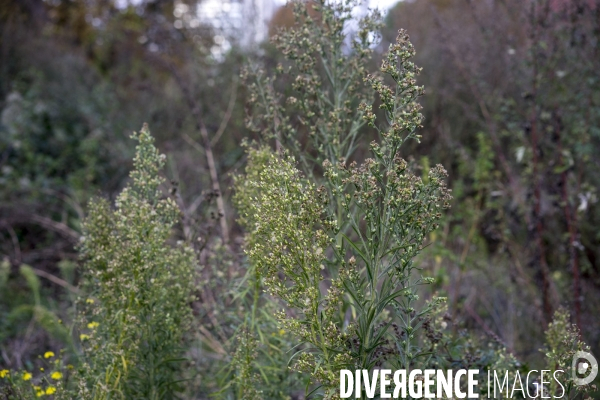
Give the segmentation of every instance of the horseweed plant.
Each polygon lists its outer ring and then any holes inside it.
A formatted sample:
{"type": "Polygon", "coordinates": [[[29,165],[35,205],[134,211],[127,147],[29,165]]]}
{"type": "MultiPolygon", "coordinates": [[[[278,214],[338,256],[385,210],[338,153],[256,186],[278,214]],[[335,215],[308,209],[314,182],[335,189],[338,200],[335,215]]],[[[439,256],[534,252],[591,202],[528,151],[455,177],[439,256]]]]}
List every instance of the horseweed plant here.
{"type": "Polygon", "coordinates": [[[179,375],[178,366],[181,360],[183,335],[190,325],[192,316],[190,305],[196,256],[190,247],[180,242],[173,246],[168,244],[174,224],[178,221],[179,211],[174,201],[161,193],[160,186],[163,182],[159,174],[166,158],[159,154],[145,125],[140,134],[132,137],[139,141],[131,175],[132,181],[117,198],[115,211],[104,199],[93,201],[85,225],[81,247],[84,263],[85,288],[90,296],[84,303],[86,312],[82,315],[84,331],[80,336],[85,353],[78,397],[93,399],[124,398],[165,399],[173,397],[179,375]]]}
{"type": "MultiPolygon", "coordinates": [[[[286,35],[290,44],[287,51],[297,63],[300,74],[295,82],[308,79],[313,83],[293,86],[303,98],[287,102],[299,103],[308,116],[316,119],[307,139],[316,157],[308,156],[293,139],[308,123],[296,128],[283,116],[284,108],[278,104],[273,85],[254,84],[258,100],[264,87],[270,87],[269,96],[262,97],[264,110],[272,110],[260,117],[267,132],[265,139],[277,139],[282,146],[276,154],[267,145],[249,146],[246,178],[237,180],[236,185],[240,222],[247,228],[246,249],[249,259],[267,292],[288,307],[277,315],[281,324],[304,344],[295,355],[294,369],[309,374],[314,393],[329,398],[338,397],[340,369],[371,369],[384,364],[409,369],[416,365],[429,363],[433,351],[420,347],[426,340],[418,336],[419,329],[428,324],[444,299],[435,297],[427,303],[418,302],[418,285],[431,283],[434,279],[420,276],[413,261],[422,249],[427,234],[436,228],[443,209],[448,207],[450,196],[444,182],[446,172],[441,166],[434,167],[422,177],[417,176],[399,154],[402,143],[409,139],[418,139],[416,132],[422,119],[416,99],[422,94],[422,88],[416,86],[415,78],[419,71],[410,60],[415,53],[405,32],[401,32],[382,63],[381,71],[393,80],[395,88],[387,86],[382,77],[369,75],[364,79],[379,96],[389,124],[389,128],[377,128],[372,107],[363,101],[355,115],[348,107],[361,96],[351,96],[344,103],[344,112],[337,113],[329,97],[314,73],[307,71],[316,65],[310,54],[326,54],[321,38],[316,38],[312,50],[296,51],[293,43],[308,43],[312,30],[302,27],[286,35]],[[354,141],[361,123],[376,128],[382,138],[381,143],[371,143],[370,150],[373,156],[361,164],[345,162],[357,145],[354,141]],[[319,179],[313,171],[323,167],[324,177],[319,179]],[[320,112],[310,111],[309,107],[316,107],[320,112]],[[331,113],[323,113],[330,106],[331,113]]],[[[314,20],[306,13],[299,15],[315,27],[343,26],[343,13],[336,12],[337,5],[319,3],[319,18],[314,20]]],[[[342,31],[334,29],[324,33],[336,50],[329,52],[343,57],[342,40],[334,40],[342,31]]],[[[329,69],[324,67],[332,88],[336,82],[329,69]]],[[[338,98],[348,92],[353,83],[338,92],[338,98]]],[[[369,34],[366,30],[358,36],[366,40],[369,34]]],[[[343,61],[335,60],[334,65],[345,66],[343,61]]]]}
{"type": "Polygon", "coordinates": [[[327,159],[334,162],[341,158],[349,159],[356,149],[360,130],[364,126],[363,111],[357,108],[360,102],[373,102],[373,91],[363,81],[372,52],[376,32],[380,24],[380,15],[376,12],[370,12],[359,20],[357,32],[349,37],[347,33],[348,24],[355,19],[353,12],[360,2],[351,0],[339,2],[319,0],[311,2],[293,1],[296,24],[294,28],[279,32],[272,40],[285,59],[284,63],[278,65],[273,76],[267,77],[263,69],[252,66],[246,69],[243,76],[248,82],[252,112],[248,120],[248,126],[267,140],[275,139],[282,143],[297,159],[303,172],[312,178],[315,167],[327,159]],[[283,95],[277,89],[278,84],[292,87],[293,93],[282,101],[283,95]],[[303,136],[308,136],[308,140],[302,140],[303,136]]]}

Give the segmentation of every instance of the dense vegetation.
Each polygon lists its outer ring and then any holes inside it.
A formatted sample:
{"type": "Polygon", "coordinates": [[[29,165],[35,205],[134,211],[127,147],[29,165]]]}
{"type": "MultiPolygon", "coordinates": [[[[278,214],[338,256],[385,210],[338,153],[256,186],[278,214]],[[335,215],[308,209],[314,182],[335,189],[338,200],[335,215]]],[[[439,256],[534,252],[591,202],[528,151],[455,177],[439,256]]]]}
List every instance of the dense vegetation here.
{"type": "MultiPolygon", "coordinates": [[[[600,3],[596,0],[491,0],[420,0],[400,2],[386,14],[359,12],[355,2],[296,2],[278,10],[270,24],[270,44],[237,46],[234,35],[226,39],[234,46],[223,53],[224,33],[194,18],[195,3],[157,0],[121,7],[110,1],[1,1],[0,7],[0,398],[165,399],[175,398],[276,399],[339,397],[339,369],[480,368],[526,372],[544,368],[570,370],[574,351],[600,352],[600,208],[597,190],[600,183],[600,3]]],[[[566,376],[569,399],[594,394],[595,386],[575,387],[566,376]]]]}

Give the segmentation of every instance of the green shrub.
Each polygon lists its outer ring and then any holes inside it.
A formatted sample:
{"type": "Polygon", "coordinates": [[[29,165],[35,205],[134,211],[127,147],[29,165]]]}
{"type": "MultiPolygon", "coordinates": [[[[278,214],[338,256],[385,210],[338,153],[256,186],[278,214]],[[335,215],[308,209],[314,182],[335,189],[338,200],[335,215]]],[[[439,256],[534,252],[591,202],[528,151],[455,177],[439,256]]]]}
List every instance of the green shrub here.
{"type": "Polygon", "coordinates": [[[184,243],[169,244],[173,226],[178,222],[179,210],[172,199],[163,195],[160,189],[163,179],[158,175],[166,157],[158,154],[146,126],[139,135],[133,135],[139,142],[131,175],[132,181],[116,199],[116,209],[112,210],[106,200],[96,200],[91,203],[89,214],[85,222],[81,249],[84,260],[85,288],[89,292],[84,319],[86,329],[80,336],[84,353],[83,375],[79,395],[83,398],[103,399],[114,398],[172,399],[177,387],[184,335],[191,323],[192,316],[189,304],[194,283],[195,253],[184,243]]]}

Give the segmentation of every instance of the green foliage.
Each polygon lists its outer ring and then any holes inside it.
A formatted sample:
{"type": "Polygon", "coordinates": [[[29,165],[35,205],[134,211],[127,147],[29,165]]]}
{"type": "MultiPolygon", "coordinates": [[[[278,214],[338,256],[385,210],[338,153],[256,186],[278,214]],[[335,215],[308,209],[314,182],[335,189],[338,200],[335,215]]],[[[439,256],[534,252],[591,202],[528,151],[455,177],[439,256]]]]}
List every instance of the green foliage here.
{"type": "Polygon", "coordinates": [[[323,161],[337,162],[340,158],[349,159],[357,148],[362,127],[365,123],[362,110],[357,108],[361,102],[371,103],[374,93],[363,81],[373,49],[380,18],[378,12],[370,12],[356,22],[359,28],[352,34],[348,34],[347,25],[354,20],[353,11],[359,1],[335,2],[320,0],[309,4],[299,1],[293,3],[296,24],[293,28],[279,32],[272,40],[287,61],[278,65],[274,74],[270,76],[262,69],[252,65],[246,70],[244,77],[249,81],[250,103],[253,109],[247,122],[249,127],[267,140],[274,139],[281,142],[297,158],[304,173],[312,176],[315,168],[319,168],[323,161]],[[282,85],[289,86],[283,90],[282,85]]]}
{"type": "MultiPolygon", "coordinates": [[[[540,350],[545,353],[547,368],[553,370],[562,370],[566,372],[561,377],[561,382],[565,388],[564,398],[574,398],[580,393],[588,393],[592,390],[595,390],[595,385],[576,386],[573,382],[572,370],[573,360],[576,352],[579,351],[590,353],[590,347],[581,340],[580,330],[574,325],[570,323],[570,314],[566,309],[562,308],[555,312],[553,320],[548,326],[545,332],[546,340],[546,347],[540,350]]],[[[559,397],[563,390],[553,381],[547,390],[549,394],[559,397]]]]}
{"type": "Polygon", "coordinates": [[[5,258],[4,260],[0,261],[0,292],[4,292],[7,284],[10,271],[10,264],[5,258]]]}
{"type": "MultiPolygon", "coordinates": [[[[492,309],[484,305],[483,294],[469,301],[479,315],[493,314],[498,334],[512,342],[511,347],[519,352],[542,339],[543,330],[537,327],[549,324],[555,309],[566,300],[574,320],[581,327],[583,336],[596,348],[600,331],[582,322],[598,313],[598,247],[597,223],[599,204],[596,191],[600,176],[590,154],[599,152],[598,130],[600,111],[597,71],[600,66],[597,54],[599,1],[595,0],[576,3],[541,0],[527,5],[517,0],[482,2],[466,2],[458,0],[421,0],[413,2],[400,2],[388,13],[383,39],[391,42],[398,27],[408,28],[419,52],[417,59],[425,72],[421,78],[433,91],[424,101],[425,129],[433,134],[423,142],[431,159],[449,167],[455,198],[441,247],[455,255],[444,262],[451,278],[468,286],[498,286],[494,295],[484,292],[502,306],[492,309]],[[511,309],[530,316],[516,318],[511,309]],[[593,290],[584,289],[592,282],[593,290]]],[[[450,289],[450,294],[456,290],[454,310],[470,318],[459,305],[469,297],[466,290],[450,289]]]]}
{"type": "Polygon", "coordinates": [[[0,385],[0,395],[2,399],[13,400],[31,400],[46,396],[50,396],[55,399],[66,399],[70,397],[65,396],[65,384],[69,379],[73,369],[73,365],[64,365],[62,351],[57,358],[53,351],[48,351],[38,357],[41,366],[39,372],[33,373],[27,370],[18,371],[0,370],[0,382],[5,384],[0,385]]]}
{"type": "MultiPolygon", "coordinates": [[[[3,261],[0,265],[0,342],[15,338],[20,338],[21,332],[38,328],[50,341],[60,343],[72,352],[73,346],[68,327],[63,324],[55,303],[48,301],[47,296],[42,290],[42,285],[39,278],[35,273],[32,267],[24,264],[19,267],[19,276],[10,277],[10,264],[3,261]],[[24,284],[24,288],[19,287],[24,284]]],[[[42,351],[44,343],[39,343],[43,346],[36,346],[36,350],[42,351]]]]}
{"type": "MultiPolygon", "coordinates": [[[[220,58],[216,49],[229,41],[197,18],[199,1],[144,1],[121,8],[114,2],[7,2],[1,7],[0,110],[0,397],[14,399],[130,398],[249,399],[336,398],[339,369],[416,368],[507,370],[512,379],[542,365],[568,371],[574,351],[598,347],[597,315],[599,274],[598,139],[598,1],[499,1],[425,0],[400,2],[389,14],[381,35],[379,14],[360,9],[357,1],[293,1],[295,25],[273,37],[278,55],[245,47],[244,55],[263,58],[242,72],[247,84],[238,89],[238,48],[220,58]],[[131,148],[120,139],[142,120],[152,121],[161,148],[169,149],[168,161],[159,155],[146,128],[141,132],[130,183],[115,201],[91,201],[77,264],[74,246],[80,239],[87,200],[97,192],[112,200],[124,185],[131,148]],[[574,322],[587,321],[579,333],[562,310],[548,327],[543,354],[533,352],[553,311],[569,298],[574,322]],[[228,220],[228,171],[244,170],[233,178],[240,227],[228,220]],[[259,142],[238,146],[248,132],[242,126],[243,113],[259,142]],[[443,213],[451,201],[445,169],[447,165],[454,196],[451,213],[443,213]],[[379,73],[368,75],[379,56],[384,58],[379,73]],[[174,181],[167,183],[160,175],[165,164],[174,181]],[[396,38],[399,26],[409,30],[418,55],[403,30],[396,38]],[[422,84],[433,90],[424,98],[422,84]]],[[[581,395],[568,380],[569,397],[581,395]]],[[[547,393],[561,392],[552,381],[547,393]]]]}
{"type": "MultiPolygon", "coordinates": [[[[288,399],[293,394],[302,390],[304,380],[297,374],[288,369],[289,357],[288,351],[295,343],[293,336],[287,331],[280,327],[275,315],[280,308],[278,303],[263,290],[262,279],[264,271],[253,264],[247,265],[243,275],[235,279],[227,281],[226,273],[218,267],[220,260],[227,259],[231,260],[231,256],[211,252],[211,258],[204,269],[210,278],[203,283],[203,289],[227,294],[218,295],[218,304],[204,304],[206,314],[218,315],[218,321],[213,318],[205,324],[223,340],[230,351],[225,363],[218,370],[211,370],[208,366],[204,368],[202,373],[213,373],[219,376],[217,387],[210,387],[210,380],[205,383],[204,388],[218,398],[254,398],[258,397],[288,399]]],[[[234,198],[244,224],[254,225],[257,216],[252,211],[254,200],[259,194],[260,189],[244,176],[235,176],[234,180],[237,191],[234,198]]],[[[249,147],[250,156],[245,170],[248,176],[257,177],[265,172],[265,166],[271,155],[269,148],[255,149],[249,147]]],[[[205,343],[215,342],[205,337],[205,343]]]]}
{"type": "MultiPolygon", "coordinates": [[[[282,158],[263,149],[251,152],[249,165],[255,165],[257,159],[267,158],[256,180],[245,179],[248,193],[258,192],[245,213],[245,218],[252,219],[253,224],[248,226],[249,230],[246,243],[249,259],[270,294],[284,301],[287,306],[300,311],[303,318],[288,319],[283,311],[279,316],[283,327],[301,340],[315,346],[322,355],[323,367],[313,373],[320,382],[330,384],[335,382],[335,367],[347,363],[339,356],[347,338],[336,329],[331,315],[340,301],[340,282],[333,284],[326,299],[322,297],[319,288],[322,279],[321,272],[325,251],[331,241],[325,230],[320,229],[324,209],[313,184],[301,178],[290,159],[282,158]]],[[[298,368],[304,372],[316,365],[312,364],[298,368]]],[[[248,198],[246,193],[240,195],[248,198]]]]}
{"type": "MultiPolygon", "coordinates": [[[[246,332],[241,332],[236,344],[238,346],[233,356],[231,363],[236,372],[233,379],[233,384],[236,390],[236,397],[242,400],[249,400],[261,398],[265,390],[258,389],[260,382],[260,377],[254,371],[254,365],[258,355],[257,349],[258,345],[258,341],[251,336],[246,332]]],[[[268,391],[271,389],[265,389],[268,391]]]]}
{"type": "Polygon", "coordinates": [[[176,390],[184,335],[191,323],[191,291],[194,285],[195,253],[184,243],[169,244],[173,226],[178,221],[179,211],[173,200],[162,195],[160,186],[163,181],[159,174],[165,159],[153,145],[148,129],[144,127],[139,135],[133,135],[139,142],[131,176],[132,182],[117,198],[115,211],[111,210],[106,200],[94,200],[90,206],[89,215],[85,222],[81,250],[84,261],[85,287],[91,299],[87,303],[87,312],[83,319],[86,327],[80,337],[84,353],[84,371],[79,395],[83,398],[131,398],[162,399],[171,398],[176,390]]]}
{"type": "MultiPolygon", "coordinates": [[[[398,153],[404,140],[420,138],[416,133],[422,119],[416,99],[423,92],[414,79],[419,71],[409,59],[415,54],[406,34],[402,31],[382,64],[381,71],[391,77],[395,85],[392,90],[380,77],[368,76],[366,80],[381,99],[381,108],[385,111],[389,127],[378,129],[383,143],[371,143],[372,156],[360,166],[355,162],[346,167],[346,159],[353,151],[355,125],[339,126],[334,122],[318,126],[321,134],[309,133],[308,142],[319,156],[313,159],[291,142],[303,170],[310,177],[320,161],[325,172],[324,185],[318,188],[315,182],[302,176],[295,166],[296,160],[290,155],[273,153],[265,147],[250,148],[246,176],[237,180],[237,202],[240,208],[240,221],[247,229],[246,252],[267,291],[294,311],[278,313],[281,324],[305,345],[297,354],[294,368],[309,375],[313,392],[329,398],[335,397],[339,386],[338,371],[343,368],[369,369],[386,364],[407,368],[430,361],[432,355],[419,347],[423,341],[418,332],[443,300],[435,297],[425,305],[418,303],[417,288],[434,280],[417,275],[413,259],[421,250],[427,234],[433,230],[450,197],[444,183],[445,171],[440,165],[429,171],[425,180],[418,177],[398,153]],[[342,138],[351,138],[349,148],[342,138]]],[[[312,99],[330,92],[321,89],[315,72],[316,64],[308,56],[319,49],[317,43],[306,52],[308,61],[300,59],[299,70],[313,77],[310,85],[296,85],[301,104],[327,104],[312,99]]],[[[269,130],[265,137],[278,139],[287,144],[287,135],[296,132],[290,125],[280,124],[286,117],[264,113],[260,118],[271,122],[276,131],[269,130]]],[[[330,25],[343,24],[344,13],[335,12],[334,5],[324,3],[318,7],[324,21],[331,17],[330,25]]],[[[318,41],[327,43],[341,55],[343,40],[336,40],[342,32],[334,29],[319,37],[318,41]]],[[[298,29],[285,36],[290,49],[302,46],[310,30],[298,29]]],[[[364,122],[375,128],[375,116],[370,105],[361,102],[357,115],[364,122]]],[[[277,96],[262,97],[264,109],[277,109],[277,96]]],[[[362,98],[351,91],[347,106],[362,98]]],[[[344,121],[352,121],[352,113],[347,112],[344,121]]],[[[342,57],[333,64],[345,65],[342,57]]],[[[308,15],[299,13],[300,17],[311,20],[308,15]]],[[[368,29],[359,35],[368,37],[368,29]]]]}

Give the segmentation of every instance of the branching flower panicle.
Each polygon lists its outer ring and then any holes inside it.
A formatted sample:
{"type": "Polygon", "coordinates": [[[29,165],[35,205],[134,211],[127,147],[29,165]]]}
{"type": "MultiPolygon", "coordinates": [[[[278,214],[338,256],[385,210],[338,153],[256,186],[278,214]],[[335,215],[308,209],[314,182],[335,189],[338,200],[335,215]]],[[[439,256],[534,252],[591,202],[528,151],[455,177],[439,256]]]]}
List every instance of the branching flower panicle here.
{"type": "Polygon", "coordinates": [[[348,25],[354,19],[353,11],[359,3],[353,0],[341,2],[326,0],[312,2],[294,1],[296,25],[290,29],[280,31],[272,40],[286,59],[276,70],[277,77],[267,78],[264,70],[257,67],[250,67],[244,75],[249,82],[252,112],[248,118],[249,125],[265,139],[275,139],[290,151],[299,163],[299,168],[308,176],[312,176],[314,171],[326,159],[333,163],[341,158],[349,159],[356,149],[361,129],[365,123],[362,110],[357,106],[362,102],[370,103],[373,99],[373,90],[362,82],[367,70],[367,64],[371,56],[374,43],[378,40],[377,30],[380,25],[381,16],[376,12],[371,12],[358,21],[358,30],[348,36],[348,25]],[[293,91],[285,96],[276,87],[289,83],[293,91]]]}
{"type": "Polygon", "coordinates": [[[115,211],[104,199],[91,202],[89,215],[85,223],[81,249],[84,261],[85,287],[93,298],[85,301],[86,314],[82,316],[80,339],[86,358],[81,396],[87,398],[89,392],[95,398],[109,398],[114,391],[119,391],[127,397],[161,398],[170,394],[178,365],[171,360],[179,358],[182,335],[190,325],[193,276],[196,260],[193,250],[185,244],[169,245],[172,229],[179,218],[179,210],[172,198],[164,196],[160,188],[163,178],[159,175],[166,158],[158,153],[148,129],[145,125],[140,134],[132,136],[139,141],[131,175],[132,181],[117,198],[115,211]],[[137,364],[145,368],[134,368],[137,364]]]}
{"type": "MultiPolygon", "coordinates": [[[[278,155],[265,146],[248,147],[249,160],[245,178],[238,178],[236,184],[240,221],[247,228],[246,251],[266,290],[292,310],[279,312],[280,325],[308,346],[295,359],[295,369],[306,373],[324,397],[334,398],[338,388],[339,368],[368,369],[386,364],[409,368],[424,357],[418,333],[444,302],[444,298],[433,298],[424,305],[419,301],[418,286],[433,283],[433,278],[418,275],[419,268],[414,262],[428,234],[435,229],[444,209],[449,206],[450,194],[445,184],[446,172],[440,165],[432,168],[423,180],[400,155],[400,147],[405,140],[419,137],[416,133],[423,119],[416,99],[424,92],[415,79],[419,70],[410,60],[415,51],[402,30],[383,62],[381,70],[393,79],[395,87],[386,86],[382,77],[367,76],[366,80],[380,97],[389,123],[387,128],[378,128],[372,106],[364,102],[357,104],[359,114],[342,116],[331,109],[327,124],[315,125],[324,135],[310,134],[308,143],[318,150],[319,158],[310,159],[295,148],[294,138],[273,135],[299,155],[299,165],[304,175],[296,168],[296,159],[282,150],[278,155]],[[338,128],[357,116],[364,123],[381,131],[383,141],[369,145],[373,156],[362,163],[346,163],[347,150],[340,151],[345,136],[338,128]],[[323,179],[314,177],[313,172],[318,165],[324,172],[323,179]]],[[[310,29],[284,33],[285,53],[302,73],[316,74],[314,54],[319,54],[319,40],[310,44],[302,38],[310,37],[310,29]]],[[[293,89],[305,93],[302,103],[307,116],[312,104],[326,104],[322,84],[317,75],[306,80],[300,74],[293,89]]],[[[322,9],[322,20],[310,20],[316,29],[338,15],[325,5],[322,9]]],[[[424,335],[439,341],[428,327],[424,335]]],[[[339,21],[330,26],[339,28],[339,21]]]]}

